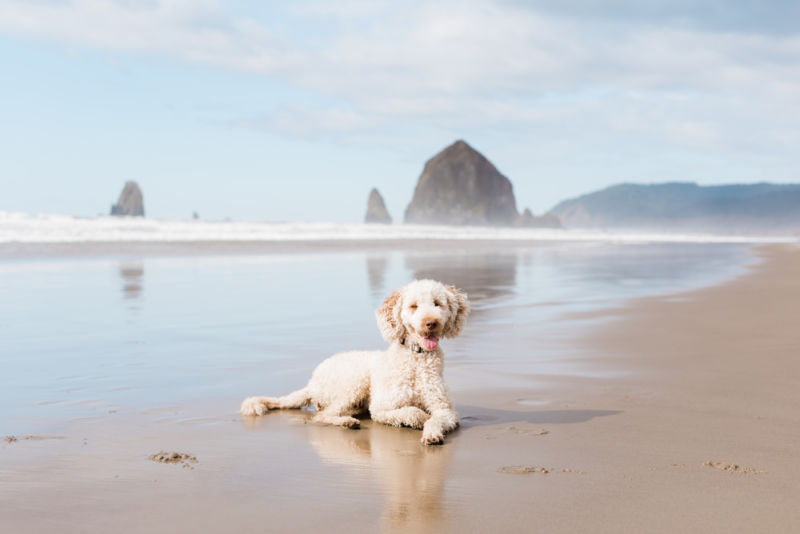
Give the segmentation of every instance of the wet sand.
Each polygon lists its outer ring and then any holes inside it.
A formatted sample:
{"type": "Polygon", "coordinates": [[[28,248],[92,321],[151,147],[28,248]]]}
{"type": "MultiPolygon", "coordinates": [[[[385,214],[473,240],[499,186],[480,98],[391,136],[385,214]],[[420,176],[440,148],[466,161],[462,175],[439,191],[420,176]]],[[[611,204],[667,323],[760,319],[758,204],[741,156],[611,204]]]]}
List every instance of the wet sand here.
{"type": "MultiPolygon", "coordinates": [[[[241,398],[198,400],[156,410],[109,414],[94,421],[74,422],[49,432],[64,439],[19,439],[0,442],[0,526],[4,531],[119,532],[369,532],[377,530],[411,532],[531,532],[790,532],[800,526],[800,410],[800,328],[800,247],[777,246],[758,249],[764,261],[734,281],[693,292],[632,300],[620,308],[564,316],[564,344],[571,357],[598,371],[594,376],[534,375],[502,388],[462,379],[469,369],[446,369],[463,425],[443,446],[425,448],[418,443],[419,432],[365,423],[358,431],[312,425],[307,412],[276,412],[261,418],[240,418],[235,412],[241,398]],[[190,465],[149,461],[149,455],[179,451],[197,460],[190,465]]],[[[523,342],[507,335],[502,343],[523,342]]]]}

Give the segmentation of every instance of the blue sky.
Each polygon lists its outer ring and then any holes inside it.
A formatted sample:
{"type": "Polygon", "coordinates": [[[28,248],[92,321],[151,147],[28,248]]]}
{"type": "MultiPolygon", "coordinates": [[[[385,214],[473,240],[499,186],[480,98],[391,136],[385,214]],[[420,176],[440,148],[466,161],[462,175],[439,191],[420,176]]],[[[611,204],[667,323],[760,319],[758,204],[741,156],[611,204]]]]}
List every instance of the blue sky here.
{"type": "Polygon", "coordinates": [[[204,217],[260,220],[361,221],[370,187],[379,187],[395,220],[401,219],[425,160],[461,137],[486,155],[513,182],[518,204],[540,214],[565,198],[620,182],[695,181],[704,184],[763,181],[800,182],[800,9],[791,2],[576,1],[390,2],[262,2],[194,0],[27,0],[0,0],[0,210],[83,215],[106,213],[127,179],[137,180],[143,187],[148,215],[167,218],[204,217]]]}

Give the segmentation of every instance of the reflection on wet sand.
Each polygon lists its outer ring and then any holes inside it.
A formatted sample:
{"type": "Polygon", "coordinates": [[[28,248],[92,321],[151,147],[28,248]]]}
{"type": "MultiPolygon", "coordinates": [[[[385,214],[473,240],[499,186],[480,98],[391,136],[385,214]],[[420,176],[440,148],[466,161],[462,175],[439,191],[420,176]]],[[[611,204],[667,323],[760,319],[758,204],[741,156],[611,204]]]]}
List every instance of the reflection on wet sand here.
{"type": "Polygon", "coordinates": [[[478,305],[487,300],[500,298],[513,294],[516,284],[518,255],[515,250],[507,250],[479,252],[474,250],[452,251],[445,255],[418,254],[410,253],[405,256],[406,267],[413,273],[413,277],[417,279],[429,278],[453,285],[467,292],[472,303],[478,305]]]}
{"type": "Polygon", "coordinates": [[[388,255],[379,255],[367,254],[366,259],[368,280],[370,291],[373,295],[382,295],[387,288],[385,288],[385,277],[388,265],[388,255]]]}
{"type": "Polygon", "coordinates": [[[120,263],[118,267],[120,276],[123,282],[123,297],[126,299],[136,299],[140,298],[143,288],[143,277],[144,269],[143,262],[139,261],[127,261],[120,263]]]}
{"type": "Polygon", "coordinates": [[[343,466],[350,469],[364,469],[374,474],[378,481],[385,499],[381,520],[383,531],[433,531],[442,523],[444,509],[443,496],[444,482],[452,454],[452,444],[427,448],[419,443],[420,432],[407,429],[401,429],[373,423],[370,419],[362,423],[362,429],[355,431],[320,425],[308,425],[309,440],[314,449],[325,463],[343,466]]]}
{"type": "MultiPolygon", "coordinates": [[[[478,440],[484,442],[486,434],[495,435],[503,431],[499,426],[510,423],[517,424],[521,434],[531,430],[529,425],[545,425],[552,431],[551,425],[577,424],[622,413],[614,410],[571,410],[567,409],[518,411],[470,405],[458,405],[462,418],[461,429],[453,433],[442,446],[424,446],[419,443],[420,431],[377,424],[368,418],[361,419],[361,429],[355,430],[311,423],[314,412],[305,410],[277,411],[262,417],[244,417],[241,422],[246,428],[273,433],[282,430],[279,440],[307,440],[323,465],[335,468],[334,487],[342,495],[330,495],[330,499],[346,503],[345,496],[364,491],[365,482],[371,495],[375,487],[382,501],[379,527],[371,525],[361,529],[366,532],[419,532],[458,531],[452,527],[459,524],[459,514],[463,512],[463,496],[474,495],[473,488],[465,487],[472,479],[459,478],[458,470],[481,471],[486,465],[476,465],[469,458],[478,440]],[[460,435],[476,427],[486,427],[486,432],[460,435]]],[[[301,485],[311,480],[319,480],[320,485],[331,479],[313,465],[303,468],[305,479],[296,482],[301,485]]],[[[296,442],[292,446],[297,452],[294,460],[286,458],[286,462],[308,462],[304,447],[296,442]]],[[[497,461],[514,451],[520,444],[510,447],[498,445],[497,461]]],[[[493,456],[483,458],[493,466],[493,456]]],[[[494,481],[484,480],[488,485],[494,481]]]]}
{"type": "Polygon", "coordinates": [[[594,244],[581,247],[572,247],[559,249],[551,253],[563,275],[577,282],[601,284],[611,287],[634,285],[648,286],[657,285],[680,278],[690,278],[704,272],[723,272],[726,266],[740,264],[745,253],[740,249],[726,245],[669,244],[613,245],[598,246],[594,244]]]}

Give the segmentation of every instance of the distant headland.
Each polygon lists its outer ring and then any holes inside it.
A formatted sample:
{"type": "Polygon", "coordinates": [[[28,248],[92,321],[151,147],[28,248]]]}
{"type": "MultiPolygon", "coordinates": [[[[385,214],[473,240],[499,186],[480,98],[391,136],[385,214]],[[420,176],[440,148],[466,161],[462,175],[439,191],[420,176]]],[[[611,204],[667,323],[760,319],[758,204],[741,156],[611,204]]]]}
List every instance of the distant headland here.
{"type": "Polygon", "coordinates": [[[559,217],[566,227],[577,228],[642,229],[664,231],[749,232],[753,231],[770,233],[800,231],[800,184],[773,184],[767,183],[700,186],[694,183],[671,182],[647,185],[627,183],[613,186],[558,203],[549,213],[559,217]]]}

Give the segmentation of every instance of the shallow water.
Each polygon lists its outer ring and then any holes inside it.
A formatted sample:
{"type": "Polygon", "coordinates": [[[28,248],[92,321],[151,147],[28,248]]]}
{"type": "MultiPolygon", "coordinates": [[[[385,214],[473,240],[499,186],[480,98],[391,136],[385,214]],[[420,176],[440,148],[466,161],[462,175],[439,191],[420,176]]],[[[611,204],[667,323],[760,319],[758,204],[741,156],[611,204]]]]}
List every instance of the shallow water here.
{"type": "Polygon", "coordinates": [[[247,395],[282,393],[303,384],[316,362],[339,350],[383,347],[372,313],[388,292],[414,278],[434,278],[456,285],[469,293],[474,312],[462,337],[445,341],[448,382],[452,390],[534,383],[533,374],[594,374],[601,372],[569,357],[568,341],[581,333],[574,320],[564,329],[567,313],[612,306],[629,297],[666,293],[708,285],[738,275],[755,259],[743,244],[656,244],[556,243],[522,247],[454,247],[439,251],[303,251],[290,254],[218,255],[182,257],[18,258],[0,264],[0,435],[47,431],[71,421],[94,422],[114,413],[155,411],[201,399],[218,399],[235,412],[235,401],[247,395]]]}

